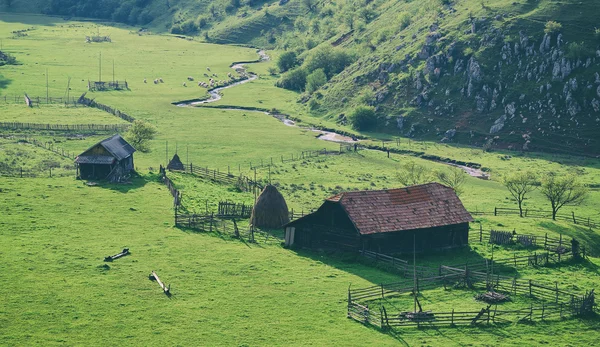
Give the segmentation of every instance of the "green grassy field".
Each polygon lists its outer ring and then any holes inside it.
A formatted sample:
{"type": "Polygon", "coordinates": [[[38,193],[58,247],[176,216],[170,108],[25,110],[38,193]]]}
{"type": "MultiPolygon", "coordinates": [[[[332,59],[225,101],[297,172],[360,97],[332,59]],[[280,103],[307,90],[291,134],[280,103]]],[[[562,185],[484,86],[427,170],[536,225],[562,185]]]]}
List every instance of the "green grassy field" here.
{"type": "Polygon", "coordinates": [[[34,123],[45,124],[128,124],[124,120],[97,109],[84,107],[76,107],[52,104],[48,105],[40,105],[39,107],[29,108],[22,104],[1,104],[0,100],[0,122],[34,123]]]}
{"type": "MultiPolygon", "coordinates": [[[[208,67],[219,76],[227,76],[231,62],[258,59],[255,49],[198,43],[169,36],[139,35],[131,28],[101,26],[101,31],[112,36],[113,44],[86,44],[84,38],[97,30],[97,24],[64,21],[56,17],[1,15],[0,33],[5,49],[16,56],[21,65],[0,67],[0,73],[7,81],[0,95],[45,95],[45,68],[51,77],[50,95],[63,96],[68,78],[72,77],[72,96],[86,92],[87,80],[97,78],[97,58],[102,51],[105,79],[111,78],[113,58],[117,79],[128,79],[131,91],[87,93],[92,98],[154,124],[159,132],[148,153],[135,153],[135,164],[141,175],[129,184],[90,187],[72,178],[0,178],[0,276],[4,306],[0,304],[0,345],[88,345],[128,343],[135,345],[207,345],[242,346],[285,345],[430,345],[434,346],[539,344],[588,345],[598,340],[598,321],[567,320],[559,322],[477,328],[408,329],[397,334],[385,334],[345,318],[347,289],[396,280],[397,275],[357,262],[354,257],[286,250],[276,243],[250,244],[213,235],[196,233],[173,227],[172,198],[155,174],[160,163],[165,165],[167,140],[170,157],[176,150],[183,161],[236,174],[254,175],[250,165],[273,160],[274,166],[256,170],[260,181],[276,183],[292,208],[299,210],[317,207],[323,199],[343,190],[392,188],[400,186],[396,176],[400,164],[412,159],[430,169],[445,169],[445,165],[413,157],[366,150],[361,152],[280,163],[280,158],[311,149],[338,149],[339,145],[316,139],[316,132],[286,125],[260,112],[223,110],[205,107],[175,107],[172,102],[206,96],[206,90],[192,82],[182,85],[188,75],[202,81],[208,67]],[[147,276],[153,269],[172,287],[173,297],[167,298],[147,276]],[[117,252],[128,246],[133,254],[107,265],[101,259],[117,252]],[[26,38],[11,39],[8,31],[35,26],[26,38]],[[164,84],[151,83],[156,78],[164,78],[164,84]]],[[[462,199],[469,210],[492,211],[494,207],[515,207],[499,180],[507,173],[528,168],[540,174],[549,171],[577,173],[585,183],[596,183],[600,175],[598,160],[535,154],[487,153],[473,148],[402,140],[400,147],[451,158],[477,162],[491,170],[492,181],[468,178],[462,199]]],[[[272,87],[275,79],[265,72],[272,62],[248,65],[250,70],[261,74],[261,79],[224,91],[220,105],[277,108],[309,123],[321,120],[304,114],[294,103],[295,94],[272,87]]],[[[599,232],[561,221],[486,215],[477,218],[486,229],[497,228],[538,235],[560,233],[583,240],[595,256],[600,248],[599,232]]],[[[253,203],[252,193],[240,193],[231,187],[181,174],[169,174],[183,193],[184,205],[192,212],[215,208],[219,200],[253,203]]],[[[32,110],[0,104],[1,118],[65,124],[96,122],[118,123],[122,120],[92,109],[63,109],[58,106],[44,106],[32,110]]],[[[575,283],[579,292],[598,285],[597,257],[587,263],[519,271],[519,277],[575,283]]],[[[9,139],[0,141],[0,162],[41,170],[45,159],[57,160],[61,166],[73,163],[48,151],[9,139]]],[[[72,135],[46,132],[18,134],[32,136],[78,154],[100,140],[104,135],[85,136],[71,141],[72,135]]],[[[477,244],[466,250],[418,257],[422,264],[454,263],[490,256],[490,246],[477,244]]],[[[594,189],[583,205],[563,209],[599,219],[600,193],[594,189]]],[[[472,293],[447,293],[434,291],[447,306],[473,305],[472,293]]],[[[537,191],[526,203],[528,208],[548,209],[548,205],[537,191]]],[[[495,248],[496,257],[537,250],[495,248]]]]}

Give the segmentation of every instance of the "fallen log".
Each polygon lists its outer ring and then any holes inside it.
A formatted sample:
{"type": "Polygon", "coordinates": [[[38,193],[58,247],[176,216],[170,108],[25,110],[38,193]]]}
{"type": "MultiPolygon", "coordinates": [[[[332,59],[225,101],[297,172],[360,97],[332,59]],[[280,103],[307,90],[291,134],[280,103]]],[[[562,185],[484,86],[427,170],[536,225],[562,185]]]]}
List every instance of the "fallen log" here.
{"type": "Polygon", "coordinates": [[[106,262],[112,262],[112,261],[122,257],[130,254],[129,250],[128,248],[124,248],[121,253],[120,253],[110,256],[105,257],[104,260],[106,262]]]}
{"type": "Polygon", "coordinates": [[[151,271],[153,272],[149,275],[149,279],[157,281],[157,282],[166,295],[170,296],[170,284],[168,287],[162,282],[158,276],[155,271],[151,271]]]}

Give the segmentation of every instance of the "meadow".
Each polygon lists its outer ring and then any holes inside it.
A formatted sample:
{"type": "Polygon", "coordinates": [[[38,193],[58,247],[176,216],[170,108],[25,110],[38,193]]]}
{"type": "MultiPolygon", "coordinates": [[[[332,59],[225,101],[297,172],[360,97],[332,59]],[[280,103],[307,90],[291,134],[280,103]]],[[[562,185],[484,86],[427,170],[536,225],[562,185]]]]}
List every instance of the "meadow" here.
{"type": "MultiPolygon", "coordinates": [[[[256,169],[259,180],[276,184],[292,209],[305,211],[319,206],[323,199],[344,190],[393,188],[400,185],[396,176],[401,164],[413,160],[431,170],[443,170],[448,166],[412,156],[369,150],[280,163],[280,159],[305,150],[338,149],[339,145],[317,139],[317,133],[305,128],[284,126],[279,120],[258,112],[200,107],[176,107],[173,102],[204,97],[207,90],[187,81],[187,75],[203,81],[208,68],[219,76],[226,76],[232,62],[258,60],[256,49],[202,43],[170,36],[141,33],[130,27],[89,22],[73,22],[54,17],[1,14],[0,27],[4,49],[16,56],[20,65],[0,67],[0,74],[8,81],[0,95],[45,95],[45,71],[50,72],[50,95],[62,96],[71,77],[71,95],[81,95],[98,73],[98,57],[103,53],[104,79],[112,79],[112,62],[114,58],[116,79],[129,81],[130,91],[87,93],[90,97],[155,125],[159,131],[149,153],[135,153],[135,164],[140,175],[128,184],[90,187],[72,177],[36,178],[0,178],[0,292],[5,299],[0,307],[0,345],[116,344],[126,342],[136,345],[320,345],[489,345],[540,344],[589,345],[598,340],[598,320],[569,319],[565,321],[475,328],[411,329],[388,335],[345,318],[347,288],[396,281],[397,275],[350,256],[287,250],[277,243],[254,244],[173,227],[172,197],[155,173],[177,151],[183,161],[199,166],[252,176],[252,165],[273,160],[274,166],[256,169]],[[164,282],[172,284],[173,297],[167,298],[147,276],[154,269],[164,282]],[[87,44],[84,37],[99,31],[112,37],[113,43],[87,44]],[[101,261],[105,257],[128,246],[133,254],[109,264],[101,261]],[[12,39],[8,32],[34,26],[27,37],[12,39]],[[153,84],[155,78],[164,78],[164,84],[153,84]]],[[[398,148],[480,163],[491,171],[491,181],[468,177],[462,199],[469,210],[492,212],[494,207],[514,207],[500,179],[512,171],[530,169],[540,174],[549,171],[577,173],[585,183],[596,183],[600,175],[598,160],[535,153],[487,152],[475,148],[402,140],[398,148]]],[[[247,66],[261,75],[260,79],[226,90],[217,104],[282,110],[306,124],[328,125],[327,120],[303,114],[294,103],[296,94],[273,87],[275,78],[265,73],[273,60],[247,66]]],[[[38,147],[19,142],[20,137],[32,136],[78,154],[107,135],[95,134],[70,141],[72,135],[49,132],[1,133],[16,137],[0,140],[0,161],[44,172],[43,164],[52,159],[64,166],[73,162],[38,147]]],[[[476,217],[482,226],[538,235],[563,235],[580,238],[596,255],[600,246],[598,232],[569,222],[487,215],[476,217]]],[[[34,108],[0,104],[1,120],[72,124],[94,122],[117,124],[123,121],[95,109],[44,105],[34,108]]],[[[215,209],[219,200],[253,203],[253,194],[177,172],[168,174],[182,191],[185,206],[191,210],[215,209]]],[[[593,288],[598,282],[598,258],[592,257],[586,262],[519,270],[519,277],[576,284],[578,291],[593,288]]],[[[474,244],[466,250],[418,257],[418,263],[452,263],[492,256],[489,244],[474,244]]],[[[465,305],[476,307],[472,292],[433,291],[428,304],[434,305],[439,296],[446,307],[465,305]]],[[[593,189],[583,206],[565,207],[564,211],[599,218],[600,193],[593,189]]],[[[525,207],[548,210],[548,204],[537,191],[527,201],[525,207]]],[[[528,253],[535,250],[496,247],[496,256],[528,253]]],[[[390,135],[368,134],[375,145],[390,135]]]]}

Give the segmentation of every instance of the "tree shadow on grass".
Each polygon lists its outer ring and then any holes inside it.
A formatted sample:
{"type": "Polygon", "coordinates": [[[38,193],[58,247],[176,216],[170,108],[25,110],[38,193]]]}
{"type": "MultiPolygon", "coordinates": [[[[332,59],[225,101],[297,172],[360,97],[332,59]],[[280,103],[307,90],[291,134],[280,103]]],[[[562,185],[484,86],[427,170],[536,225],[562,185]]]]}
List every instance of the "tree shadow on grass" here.
{"type": "Polygon", "coordinates": [[[600,233],[595,232],[594,230],[584,226],[572,225],[569,227],[565,227],[557,224],[551,221],[545,221],[537,224],[544,229],[549,230],[558,234],[562,234],[578,240],[582,245],[586,247],[586,254],[594,256],[600,256],[600,233]]]}
{"type": "Polygon", "coordinates": [[[150,181],[145,177],[136,175],[130,179],[127,183],[111,183],[104,181],[100,181],[97,187],[111,190],[123,193],[127,193],[127,192],[136,190],[143,187],[150,181]]]}
{"type": "Polygon", "coordinates": [[[4,77],[3,75],[0,75],[0,90],[8,88],[8,87],[12,81],[12,80],[9,79],[4,77]]]}

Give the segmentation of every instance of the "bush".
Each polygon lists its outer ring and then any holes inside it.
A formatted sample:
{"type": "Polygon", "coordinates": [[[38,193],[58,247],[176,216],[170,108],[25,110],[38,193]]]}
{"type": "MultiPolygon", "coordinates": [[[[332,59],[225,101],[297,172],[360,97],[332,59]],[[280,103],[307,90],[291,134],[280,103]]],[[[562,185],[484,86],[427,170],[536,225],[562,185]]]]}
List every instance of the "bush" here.
{"type": "Polygon", "coordinates": [[[545,26],[544,32],[547,34],[552,34],[558,32],[562,29],[562,25],[559,23],[555,21],[548,21],[545,26]]]}
{"type": "Polygon", "coordinates": [[[404,29],[410,25],[412,21],[412,19],[409,13],[405,12],[403,12],[398,16],[398,20],[400,24],[400,29],[404,29]]]}
{"type": "Polygon", "coordinates": [[[181,24],[181,29],[183,33],[184,34],[188,35],[192,34],[197,33],[198,29],[194,20],[188,19],[190,20],[187,20],[181,24]]]}
{"type": "Polygon", "coordinates": [[[307,74],[304,69],[299,67],[291,70],[286,73],[281,77],[277,83],[277,86],[285,89],[299,91],[303,91],[306,84],[306,80],[307,74]]]}
{"type": "Polygon", "coordinates": [[[340,49],[334,49],[329,45],[325,45],[316,49],[308,55],[304,63],[304,66],[309,73],[321,68],[329,79],[330,78],[345,69],[348,65],[352,63],[352,57],[344,51],[340,49]]]}
{"type": "Polygon", "coordinates": [[[318,69],[310,73],[306,78],[306,91],[311,94],[317,90],[322,86],[327,83],[327,77],[324,72],[323,69],[318,69]]]}
{"type": "Polygon", "coordinates": [[[352,126],[356,130],[362,131],[371,129],[375,126],[377,122],[377,118],[373,107],[362,106],[358,106],[350,115],[350,122],[352,126]]]}
{"type": "Polygon", "coordinates": [[[567,45],[566,50],[566,56],[571,59],[576,59],[585,58],[586,56],[590,56],[593,52],[585,46],[584,42],[572,42],[567,45]]]}
{"type": "Polygon", "coordinates": [[[298,65],[296,52],[291,51],[287,51],[285,52],[279,56],[277,63],[278,69],[279,67],[280,72],[285,72],[291,69],[297,65],[298,65]]]}
{"type": "Polygon", "coordinates": [[[207,25],[208,21],[205,16],[198,16],[195,23],[197,28],[199,29],[203,28],[207,25]]]}

